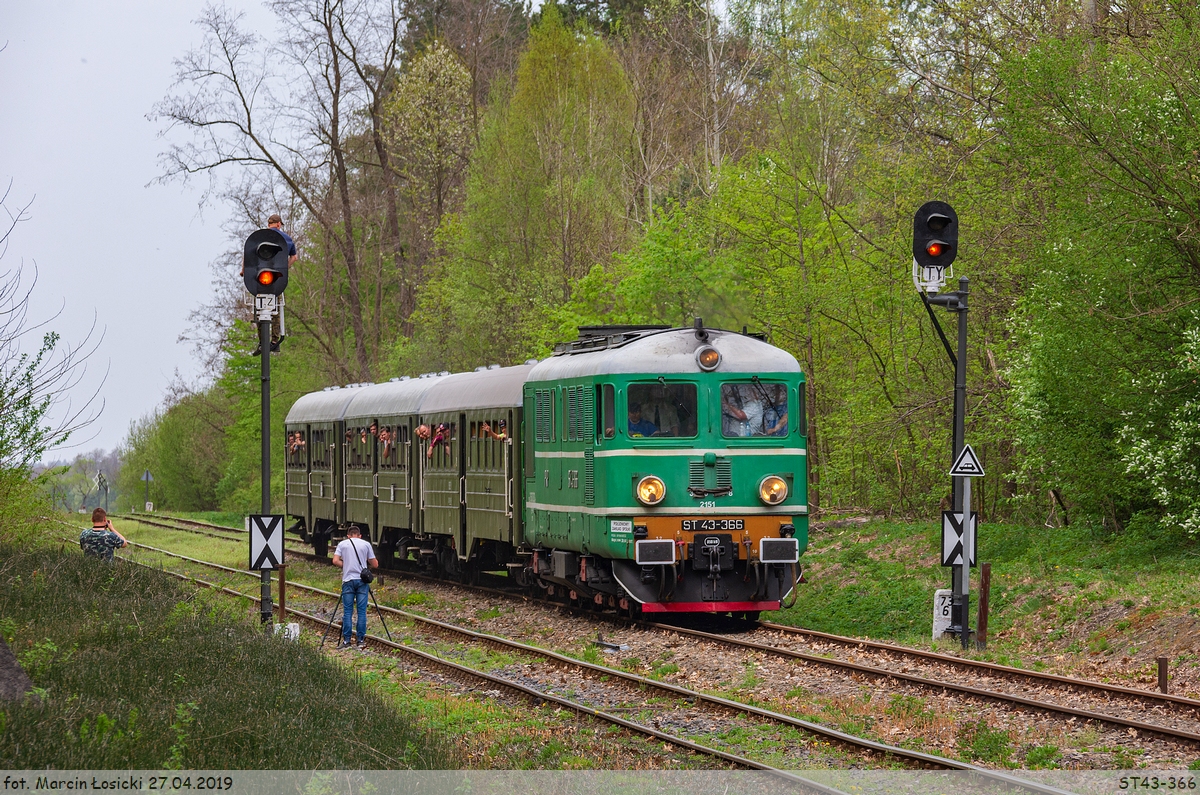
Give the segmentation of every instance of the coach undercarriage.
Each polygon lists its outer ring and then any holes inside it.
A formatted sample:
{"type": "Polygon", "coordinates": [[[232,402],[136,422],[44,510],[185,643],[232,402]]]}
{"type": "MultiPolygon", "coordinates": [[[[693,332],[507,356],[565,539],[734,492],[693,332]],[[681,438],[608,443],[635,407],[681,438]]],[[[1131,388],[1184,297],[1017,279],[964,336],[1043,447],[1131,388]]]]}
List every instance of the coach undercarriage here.
{"type": "MultiPolygon", "coordinates": [[[[721,544],[705,544],[705,537],[684,546],[682,559],[666,565],[642,565],[633,560],[611,559],[571,551],[545,548],[514,548],[507,544],[476,539],[470,557],[460,560],[452,535],[414,534],[399,528],[383,528],[374,546],[382,568],[398,568],[408,560],[427,575],[465,583],[477,582],[479,573],[505,571],[513,583],[550,598],[630,613],[729,613],[757,618],[759,611],[778,609],[802,577],[800,565],[735,559],[732,540],[715,534],[721,544]]],[[[346,527],[320,520],[311,534],[298,522],[301,539],[313,544],[316,555],[327,555],[330,542],[344,537],[346,527]]]]}

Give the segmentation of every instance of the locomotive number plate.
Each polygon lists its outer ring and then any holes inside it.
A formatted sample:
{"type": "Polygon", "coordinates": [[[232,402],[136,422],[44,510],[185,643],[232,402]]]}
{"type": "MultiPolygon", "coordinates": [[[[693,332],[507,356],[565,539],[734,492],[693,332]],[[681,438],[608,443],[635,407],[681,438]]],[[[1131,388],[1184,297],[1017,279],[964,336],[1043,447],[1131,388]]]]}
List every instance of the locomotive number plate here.
{"type": "Polygon", "coordinates": [[[682,531],[733,531],[745,529],[745,519],[698,519],[688,520],[686,519],[682,521],[682,531]]]}

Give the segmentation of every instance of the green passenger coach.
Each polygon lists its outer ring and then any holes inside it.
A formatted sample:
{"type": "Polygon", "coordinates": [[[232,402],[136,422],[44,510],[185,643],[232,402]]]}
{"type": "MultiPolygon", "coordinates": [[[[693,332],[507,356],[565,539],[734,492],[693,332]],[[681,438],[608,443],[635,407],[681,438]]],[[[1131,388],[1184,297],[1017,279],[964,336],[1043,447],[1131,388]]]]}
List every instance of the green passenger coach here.
{"type": "Polygon", "coordinates": [[[778,609],[801,577],[799,559],[807,545],[807,469],[804,377],[795,358],[754,335],[704,328],[698,320],[694,328],[588,326],[545,361],[359,387],[348,403],[332,399],[344,389],[301,397],[285,422],[289,447],[287,508],[302,536],[324,555],[330,538],[354,523],[376,544],[385,563],[414,558],[427,570],[462,579],[481,571],[505,571],[518,583],[555,597],[633,612],[709,612],[756,616],[762,610],[778,609]],[[319,431],[338,441],[318,459],[309,440],[319,431]],[[333,482],[319,511],[310,483],[333,482]]]}

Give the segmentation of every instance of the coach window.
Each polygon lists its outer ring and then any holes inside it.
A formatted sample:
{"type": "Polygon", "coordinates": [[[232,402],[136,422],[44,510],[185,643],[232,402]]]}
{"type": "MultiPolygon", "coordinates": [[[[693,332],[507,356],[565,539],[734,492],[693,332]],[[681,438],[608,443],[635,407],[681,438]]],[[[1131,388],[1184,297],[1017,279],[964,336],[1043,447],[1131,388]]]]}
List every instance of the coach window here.
{"type": "Polygon", "coordinates": [[[408,469],[409,451],[409,446],[411,441],[410,430],[407,424],[402,424],[397,426],[393,435],[394,454],[398,459],[398,470],[405,471],[408,469]]]}
{"type": "Polygon", "coordinates": [[[327,434],[327,430],[313,430],[311,436],[311,456],[313,469],[327,470],[329,468],[328,459],[327,434]]]}
{"type": "Polygon", "coordinates": [[[697,436],[697,386],[690,383],[669,383],[662,379],[652,383],[630,384],[627,394],[627,433],[632,438],[691,438],[697,436]]]}
{"type": "Polygon", "coordinates": [[[399,459],[396,440],[398,430],[395,426],[385,425],[379,428],[378,436],[379,452],[379,463],[380,469],[397,469],[399,459]]]}

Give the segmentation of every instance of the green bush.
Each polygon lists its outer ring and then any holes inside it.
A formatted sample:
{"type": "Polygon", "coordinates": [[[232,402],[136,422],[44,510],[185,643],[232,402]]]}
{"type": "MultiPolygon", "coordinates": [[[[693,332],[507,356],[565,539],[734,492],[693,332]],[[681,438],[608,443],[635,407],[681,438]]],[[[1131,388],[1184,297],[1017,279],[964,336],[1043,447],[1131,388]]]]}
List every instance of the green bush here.
{"type": "Polygon", "coordinates": [[[961,728],[958,740],[959,753],[965,761],[977,761],[1006,767],[1012,752],[1011,738],[1006,731],[989,727],[985,718],[981,718],[975,723],[967,723],[961,728]]]}
{"type": "Polygon", "coordinates": [[[12,769],[164,768],[297,769],[324,768],[442,768],[454,765],[444,744],[428,735],[369,688],[309,646],[267,636],[246,618],[248,605],[194,590],[162,574],[121,562],[110,564],[84,557],[77,550],[22,549],[0,541],[0,622],[13,627],[13,647],[41,696],[0,707],[0,766],[12,769]]]}

